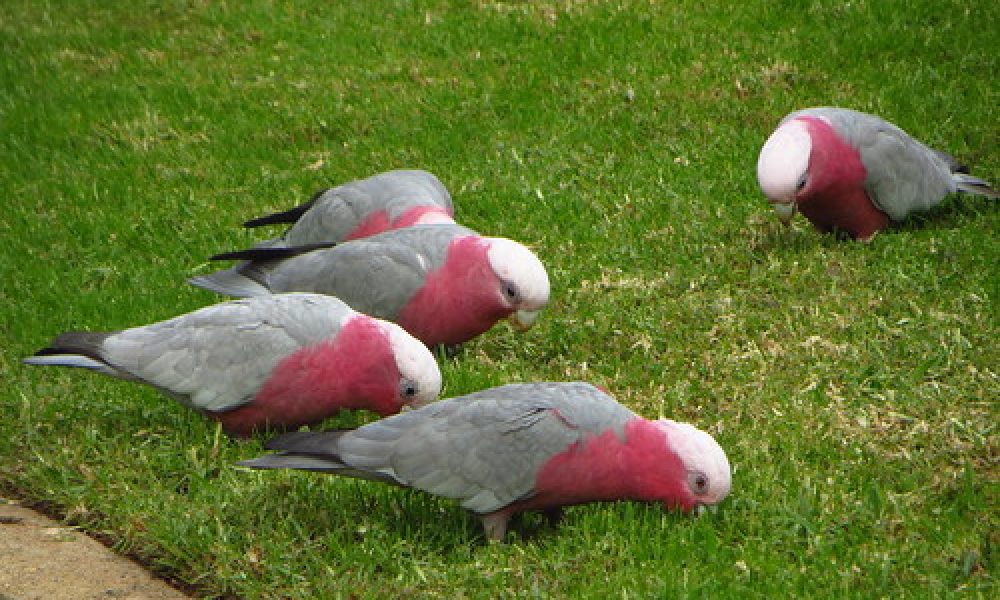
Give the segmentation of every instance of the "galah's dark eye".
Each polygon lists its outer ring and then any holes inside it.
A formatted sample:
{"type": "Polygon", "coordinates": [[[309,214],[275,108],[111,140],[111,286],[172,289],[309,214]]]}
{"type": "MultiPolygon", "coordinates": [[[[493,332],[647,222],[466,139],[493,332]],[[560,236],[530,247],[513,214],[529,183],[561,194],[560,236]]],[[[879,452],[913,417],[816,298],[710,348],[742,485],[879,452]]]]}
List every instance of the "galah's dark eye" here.
{"type": "Polygon", "coordinates": [[[400,385],[400,394],[404,397],[408,398],[413,397],[417,394],[418,390],[416,383],[408,380],[403,380],[400,385]]]}
{"type": "Polygon", "coordinates": [[[516,301],[519,297],[519,292],[516,286],[512,283],[503,283],[503,292],[506,297],[511,301],[516,301]]]}
{"type": "Polygon", "coordinates": [[[804,173],[803,175],[799,180],[796,187],[796,192],[800,191],[806,186],[807,182],[807,177],[804,173]]]}
{"type": "Polygon", "coordinates": [[[708,478],[704,473],[698,472],[693,472],[689,474],[689,481],[691,486],[696,493],[704,493],[708,487],[708,478]]]}

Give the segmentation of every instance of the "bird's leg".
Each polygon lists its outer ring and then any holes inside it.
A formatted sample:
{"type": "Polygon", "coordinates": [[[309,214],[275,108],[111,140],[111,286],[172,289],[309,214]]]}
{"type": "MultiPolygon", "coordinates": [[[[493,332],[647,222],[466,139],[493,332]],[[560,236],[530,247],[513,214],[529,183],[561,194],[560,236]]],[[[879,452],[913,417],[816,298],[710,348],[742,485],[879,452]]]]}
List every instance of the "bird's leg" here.
{"type": "Polygon", "coordinates": [[[550,527],[556,527],[561,521],[564,515],[563,507],[554,507],[543,510],[542,513],[547,522],[550,527]]]}
{"type": "Polygon", "coordinates": [[[480,518],[484,528],[487,538],[492,541],[502,541],[505,536],[509,515],[502,512],[497,512],[486,515],[481,515],[480,518]]]}

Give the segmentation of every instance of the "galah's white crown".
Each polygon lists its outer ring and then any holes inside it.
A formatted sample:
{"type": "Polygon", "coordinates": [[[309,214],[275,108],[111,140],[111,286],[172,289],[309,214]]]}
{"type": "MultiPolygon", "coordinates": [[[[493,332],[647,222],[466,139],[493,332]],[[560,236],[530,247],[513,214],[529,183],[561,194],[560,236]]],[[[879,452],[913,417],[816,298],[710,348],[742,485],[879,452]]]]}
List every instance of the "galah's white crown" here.
{"type": "Polygon", "coordinates": [[[436,400],[442,388],[442,377],[437,363],[432,354],[425,345],[396,324],[379,320],[380,324],[389,337],[390,343],[398,369],[402,377],[416,383],[417,391],[410,404],[414,407],[422,406],[436,400]]]}
{"type": "Polygon", "coordinates": [[[654,423],[666,433],[668,446],[680,459],[689,475],[689,485],[701,504],[717,504],[728,495],[731,485],[731,471],[727,456],[722,448],[712,436],[690,424],[666,419],[660,419],[654,423]],[[699,475],[704,477],[704,487],[696,490],[694,484],[699,475]]]}
{"type": "Polygon", "coordinates": [[[521,244],[505,238],[485,238],[489,241],[488,258],[491,268],[501,281],[515,284],[520,295],[519,310],[534,311],[540,310],[549,302],[550,286],[546,270],[534,253],[521,244]]]}
{"type": "Polygon", "coordinates": [[[812,139],[805,123],[798,119],[793,119],[779,126],[766,141],[760,152],[757,165],[757,177],[761,190],[772,203],[792,203],[808,171],[812,145],[812,139]]]}

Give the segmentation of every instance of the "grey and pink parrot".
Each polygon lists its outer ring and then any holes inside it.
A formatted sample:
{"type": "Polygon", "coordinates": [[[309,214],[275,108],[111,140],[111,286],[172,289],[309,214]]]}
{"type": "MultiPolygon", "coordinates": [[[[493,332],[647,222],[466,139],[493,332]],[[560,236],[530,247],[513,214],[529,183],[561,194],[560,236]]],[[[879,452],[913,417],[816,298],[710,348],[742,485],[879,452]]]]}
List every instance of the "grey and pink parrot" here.
{"type": "Polygon", "coordinates": [[[841,231],[858,240],[869,240],[879,231],[915,212],[927,210],[941,202],[947,195],[958,191],[994,197],[998,194],[987,182],[969,175],[966,168],[949,155],[924,145],[896,126],[876,116],[843,108],[821,107],[800,110],[787,115],[762,147],[757,164],[757,176],[760,187],[782,220],[788,223],[797,209],[822,232],[841,231]]]}
{"type": "Polygon", "coordinates": [[[388,230],[420,224],[454,223],[452,199],[447,189],[435,175],[423,170],[393,170],[317,192],[308,202],[292,209],[247,221],[245,227],[292,223],[281,237],[262,242],[261,247],[294,247],[327,242],[340,242],[369,236],[388,230]]]}
{"type": "Polygon", "coordinates": [[[71,332],[60,335],[48,346],[23,361],[27,364],[86,368],[122,379],[146,383],[220,422],[229,435],[248,436],[255,430],[294,428],[319,422],[343,409],[368,409],[385,416],[399,412],[404,405],[421,405],[437,399],[442,383],[437,363],[426,347],[395,324],[360,314],[335,297],[316,294],[277,294],[212,305],[159,323],[112,332],[71,332]]]}
{"type": "Polygon", "coordinates": [[[218,255],[213,259],[235,259],[243,261],[229,269],[190,279],[191,284],[223,294],[242,297],[293,291],[323,293],[338,297],[358,311],[396,323],[429,346],[461,344],[485,332],[499,320],[509,317],[518,329],[530,328],[549,299],[550,288],[547,273],[539,259],[527,247],[505,238],[483,236],[458,224],[411,226],[328,247],[312,245],[301,248],[259,248],[218,255]]]}
{"type": "Polygon", "coordinates": [[[489,539],[503,539],[511,515],[528,510],[557,511],[563,506],[600,501],[633,500],[662,503],[666,508],[690,511],[699,506],[719,504],[730,492],[731,476],[727,455],[711,435],[689,424],[663,419],[652,421],[640,417],[597,388],[584,382],[512,384],[444,400],[351,430],[320,432],[294,432],[273,439],[266,447],[280,452],[237,463],[249,468],[309,470],[383,482],[453,499],[480,517],[489,539]]]}

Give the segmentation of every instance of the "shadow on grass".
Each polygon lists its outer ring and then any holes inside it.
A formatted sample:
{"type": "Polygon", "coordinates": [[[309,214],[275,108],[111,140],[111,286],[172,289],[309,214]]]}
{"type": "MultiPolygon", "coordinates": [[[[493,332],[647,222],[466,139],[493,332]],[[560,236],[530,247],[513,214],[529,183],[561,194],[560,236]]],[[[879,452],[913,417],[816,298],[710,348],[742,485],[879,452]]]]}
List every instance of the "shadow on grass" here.
{"type": "MultiPolygon", "coordinates": [[[[746,228],[736,231],[726,242],[734,244],[744,244],[754,253],[768,254],[778,251],[786,254],[790,252],[803,253],[813,251],[817,244],[850,243],[851,239],[839,232],[822,233],[813,228],[807,220],[799,216],[787,227],[768,215],[755,215],[748,219],[746,228]]],[[[958,194],[945,199],[942,203],[925,212],[912,214],[903,222],[891,224],[889,228],[879,233],[879,237],[896,233],[938,229],[949,229],[981,218],[998,205],[996,200],[969,194],[958,194]]]]}
{"type": "Polygon", "coordinates": [[[989,212],[996,209],[999,204],[997,200],[971,194],[954,194],[940,204],[925,212],[912,214],[904,222],[893,225],[887,232],[898,231],[914,231],[927,229],[956,227],[964,223],[975,221],[982,218],[989,212]]]}

